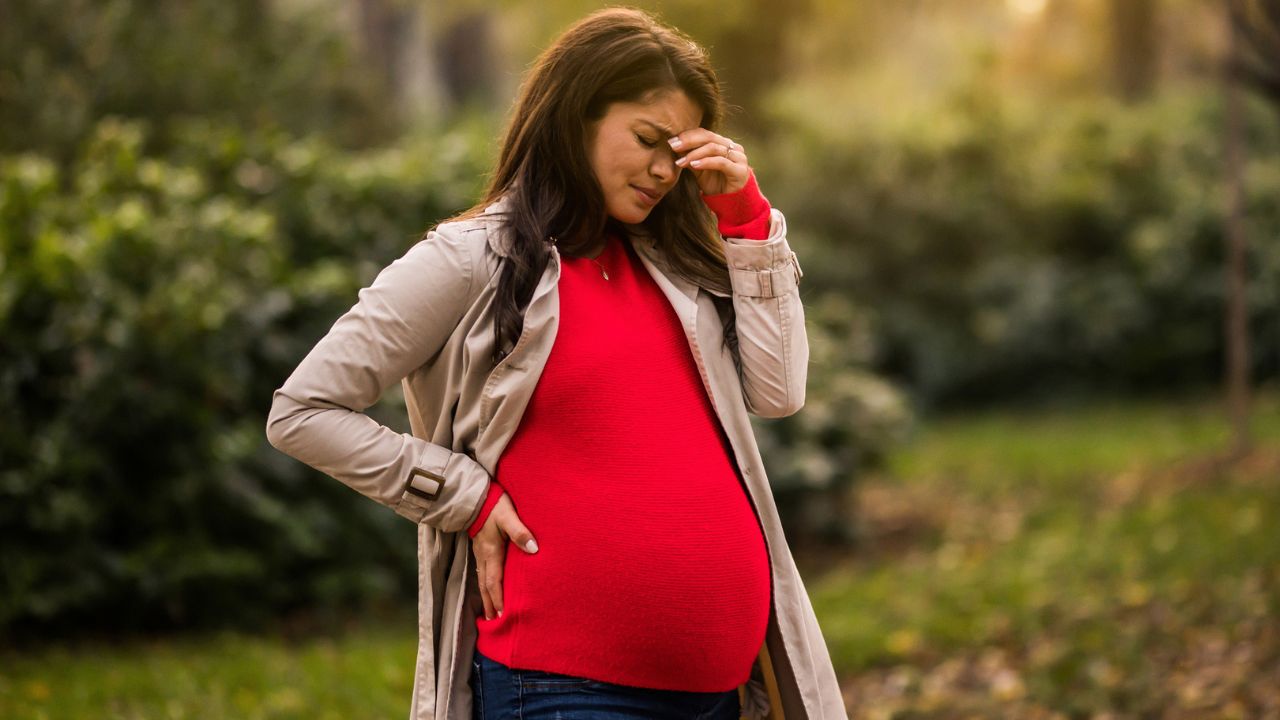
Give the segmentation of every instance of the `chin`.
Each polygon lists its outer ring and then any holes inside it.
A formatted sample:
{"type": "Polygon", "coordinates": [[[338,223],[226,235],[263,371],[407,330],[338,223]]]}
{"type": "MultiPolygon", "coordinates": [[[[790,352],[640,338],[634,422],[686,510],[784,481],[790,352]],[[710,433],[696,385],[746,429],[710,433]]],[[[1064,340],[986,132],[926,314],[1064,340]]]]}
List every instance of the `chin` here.
{"type": "Polygon", "coordinates": [[[621,210],[609,208],[608,214],[614,219],[627,224],[638,224],[645,220],[649,215],[652,210],[648,211],[638,208],[631,207],[621,210]]]}

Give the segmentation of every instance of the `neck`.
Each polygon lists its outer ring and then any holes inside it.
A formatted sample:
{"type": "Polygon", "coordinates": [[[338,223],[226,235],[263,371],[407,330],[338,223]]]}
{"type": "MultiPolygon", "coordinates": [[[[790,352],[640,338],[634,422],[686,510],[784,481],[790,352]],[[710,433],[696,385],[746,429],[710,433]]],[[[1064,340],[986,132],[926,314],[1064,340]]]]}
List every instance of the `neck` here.
{"type": "Polygon", "coordinates": [[[601,240],[591,246],[584,256],[590,259],[596,259],[603,254],[609,243],[614,236],[611,231],[606,230],[601,240]]]}

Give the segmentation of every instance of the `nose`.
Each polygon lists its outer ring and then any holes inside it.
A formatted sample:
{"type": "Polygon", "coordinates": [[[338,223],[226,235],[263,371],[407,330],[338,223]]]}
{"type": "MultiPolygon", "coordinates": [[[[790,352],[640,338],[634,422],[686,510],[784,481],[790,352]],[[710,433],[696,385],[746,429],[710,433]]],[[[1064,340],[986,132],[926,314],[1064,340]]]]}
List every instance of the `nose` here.
{"type": "Polygon", "coordinates": [[[664,185],[671,183],[678,174],[680,169],[674,162],[675,159],[674,152],[668,150],[665,152],[660,151],[655,153],[651,162],[650,169],[650,173],[656,180],[664,185]]]}

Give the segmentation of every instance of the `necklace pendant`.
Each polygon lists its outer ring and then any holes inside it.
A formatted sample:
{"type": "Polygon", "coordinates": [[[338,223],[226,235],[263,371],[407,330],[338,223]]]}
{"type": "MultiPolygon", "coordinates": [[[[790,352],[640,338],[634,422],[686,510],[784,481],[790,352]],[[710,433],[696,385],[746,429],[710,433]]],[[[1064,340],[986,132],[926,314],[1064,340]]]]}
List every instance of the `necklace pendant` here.
{"type": "Polygon", "coordinates": [[[605,280],[609,280],[609,276],[604,266],[595,258],[591,258],[591,261],[597,265],[600,268],[602,276],[605,280]]]}

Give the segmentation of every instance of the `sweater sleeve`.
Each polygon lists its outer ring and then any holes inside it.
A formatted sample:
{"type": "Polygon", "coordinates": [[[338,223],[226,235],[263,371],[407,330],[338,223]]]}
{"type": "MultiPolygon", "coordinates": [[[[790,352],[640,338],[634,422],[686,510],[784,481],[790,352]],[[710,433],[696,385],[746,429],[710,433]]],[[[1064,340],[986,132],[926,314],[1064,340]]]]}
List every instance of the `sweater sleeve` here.
{"type": "Polygon", "coordinates": [[[719,232],[724,237],[764,240],[769,236],[770,226],[770,203],[760,190],[753,170],[745,186],[739,190],[734,192],[702,196],[703,202],[717,215],[719,232]]]}
{"type": "Polygon", "coordinates": [[[468,527],[467,532],[470,537],[474,538],[482,528],[492,510],[504,492],[504,489],[498,484],[496,480],[491,480],[487,493],[478,515],[472,524],[468,527]]]}

